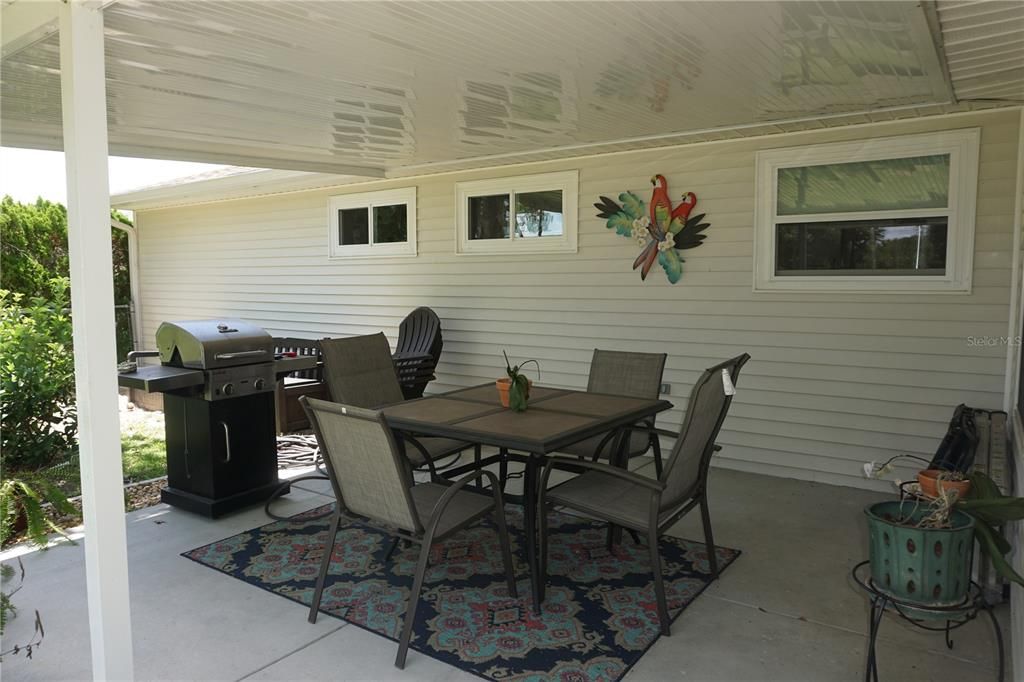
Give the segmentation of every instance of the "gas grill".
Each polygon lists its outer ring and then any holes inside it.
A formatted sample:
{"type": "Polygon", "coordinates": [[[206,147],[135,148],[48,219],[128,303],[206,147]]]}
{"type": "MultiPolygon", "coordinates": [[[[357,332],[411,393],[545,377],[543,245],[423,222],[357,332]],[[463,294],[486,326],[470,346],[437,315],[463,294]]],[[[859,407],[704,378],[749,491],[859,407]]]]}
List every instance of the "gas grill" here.
{"type": "Polygon", "coordinates": [[[238,320],[203,320],[162,323],[156,333],[157,350],[131,354],[135,357],[159,356],[161,365],[119,372],[119,385],[164,394],[165,431],[167,452],[168,484],[161,492],[162,501],[212,518],[267,499],[281,486],[277,473],[274,392],[278,377],[315,366],[314,357],[275,358],[272,337],[260,327],[238,320]]]}

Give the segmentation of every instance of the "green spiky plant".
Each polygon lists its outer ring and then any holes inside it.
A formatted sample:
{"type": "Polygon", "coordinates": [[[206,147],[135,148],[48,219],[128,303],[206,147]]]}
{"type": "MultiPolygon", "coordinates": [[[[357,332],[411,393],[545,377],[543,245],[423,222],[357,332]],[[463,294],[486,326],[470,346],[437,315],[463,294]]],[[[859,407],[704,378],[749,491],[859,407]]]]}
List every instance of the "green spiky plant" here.
{"type": "Polygon", "coordinates": [[[537,370],[539,380],[540,378],[540,370],[539,363],[535,360],[531,359],[523,362],[518,365],[513,366],[508,358],[507,354],[503,349],[503,354],[506,361],[506,371],[511,383],[509,391],[509,408],[514,411],[518,412],[522,412],[526,410],[528,405],[530,386],[529,380],[521,371],[524,366],[528,364],[533,363],[537,370]]]}
{"type": "Polygon", "coordinates": [[[975,518],[975,535],[981,552],[988,558],[999,575],[1024,587],[1024,578],[1012,566],[1006,557],[1013,548],[1000,530],[1005,523],[1024,519],[1024,498],[1003,495],[990,477],[981,472],[970,473],[971,489],[963,500],[957,500],[953,506],[975,518]]]}

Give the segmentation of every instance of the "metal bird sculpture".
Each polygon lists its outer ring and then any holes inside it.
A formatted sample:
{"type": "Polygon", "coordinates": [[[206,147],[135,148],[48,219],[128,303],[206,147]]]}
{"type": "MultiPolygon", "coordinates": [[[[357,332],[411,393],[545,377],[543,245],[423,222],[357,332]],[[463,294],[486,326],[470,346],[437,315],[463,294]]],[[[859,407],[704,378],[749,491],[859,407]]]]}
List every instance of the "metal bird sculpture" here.
{"type": "Polygon", "coordinates": [[[668,192],[667,180],[661,175],[655,175],[651,180],[653,190],[649,207],[637,196],[631,192],[623,192],[618,198],[621,204],[605,196],[599,196],[600,202],[593,204],[598,210],[597,217],[605,219],[607,228],[615,230],[618,234],[635,240],[642,249],[633,264],[633,269],[640,269],[641,279],[645,280],[656,259],[661,264],[669,281],[674,284],[680,279],[684,260],[677,251],[698,247],[706,237],[705,231],[711,224],[702,222],[705,213],[690,217],[698,197],[692,192],[685,193],[679,203],[673,210],[668,192]]]}

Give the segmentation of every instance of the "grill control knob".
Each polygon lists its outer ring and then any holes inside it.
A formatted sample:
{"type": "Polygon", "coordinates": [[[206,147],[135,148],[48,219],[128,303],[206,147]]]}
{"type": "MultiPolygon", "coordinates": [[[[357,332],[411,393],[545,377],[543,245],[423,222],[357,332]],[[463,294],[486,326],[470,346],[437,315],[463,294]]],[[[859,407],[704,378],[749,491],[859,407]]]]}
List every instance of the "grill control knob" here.
{"type": "Polygon", "coordinates": [[[225,395],[233,395],[235,391],[235,386],[231,383],[227,383],[222,386],[222,393],[225,395]]]}
{"type": "Polygon", "coordinates": [[[253,386],[255,390],[263,390],[265,386],[265,379],[261,378],[256,378],[253,382],[253,386]]]}

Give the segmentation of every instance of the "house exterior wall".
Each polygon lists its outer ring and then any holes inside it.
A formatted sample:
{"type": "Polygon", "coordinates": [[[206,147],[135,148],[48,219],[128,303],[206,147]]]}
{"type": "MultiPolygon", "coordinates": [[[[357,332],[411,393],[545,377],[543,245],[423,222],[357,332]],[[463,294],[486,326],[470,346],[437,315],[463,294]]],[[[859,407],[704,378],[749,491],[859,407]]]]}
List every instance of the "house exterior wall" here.
{"type": "Polygon", "coordinates": [[[669,353],[665,373],[676,408],[659,419],[666,428],[679,425],[690,387],[703,368],[745,351],[751,354],[721,438],[719,466],[847,485],[877,485],[861,478],[861,463],[903,453],[931,457],[955,404],[1002,409],[1006,352],[1004,345],[971,345],[967,337],[999,339],[1007,334],[1012,257],[1012,233],[1019,116],[1013,110],[596,156],[475,171],[371,182],[344,187],[139,212],[143,339],[151,339],[161,320],[236,316],[264,326],[271,334],[315,337],[385,332],[394,343],[401,318],[416,305],[431,305],[443,320],[445,347],[432,392],[489,381],[503,373],[502,348],[516,359],[535,358],[542,364],[542,383],[584,388],[593,347],[669,353]],[[752,286],[756,151],[763,149],[980,126],[982,132],[971,294],[753,293],[752,286]],[[489,256],[455,254],[455,182],[571,169],[579,169],[579,246],[577,254],[489,256]],[[685,191],[695,192],[711,226],[704,246],[686,252],[682,281],[671,286],[657,269],[643,282],[631,267],[636,245],[608,230],[591,205],[600,196],[631,190],[647,198],[653,173],[665,174],[675,201],[685,191]],[[417,257],[327,260],[327,203],[331,195],[409,186],[417,187],[419,244],[417,257]]]}

